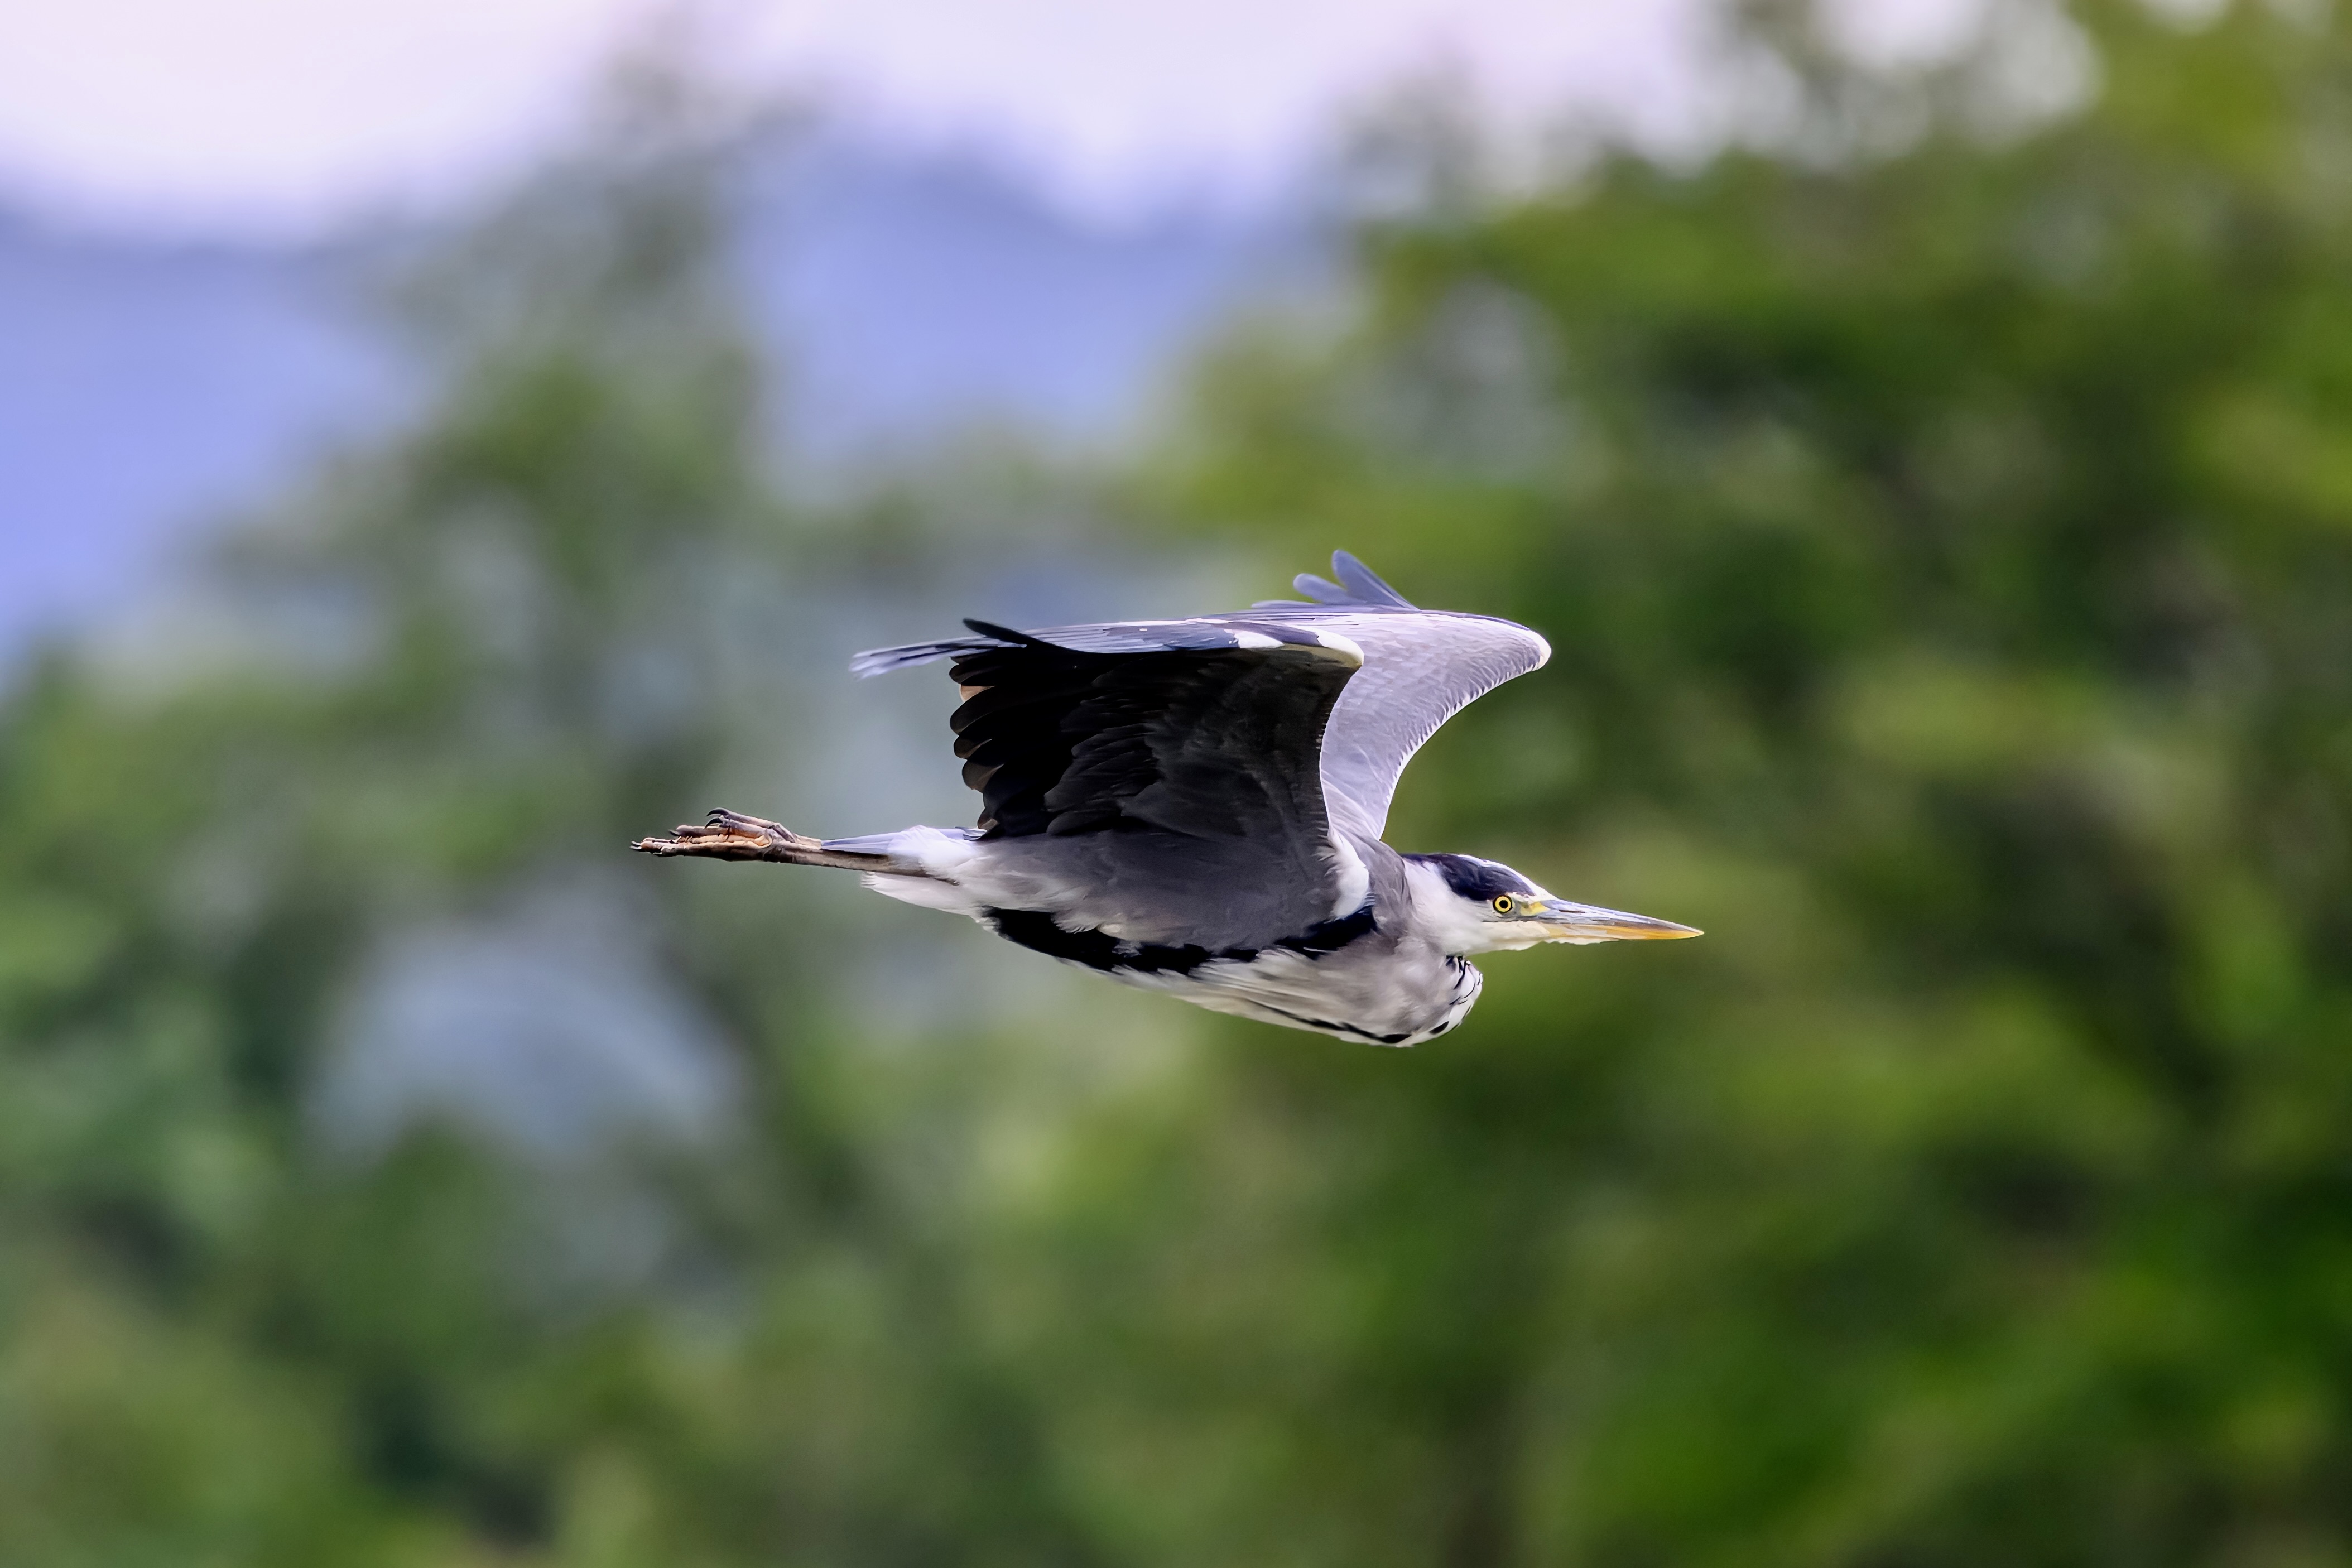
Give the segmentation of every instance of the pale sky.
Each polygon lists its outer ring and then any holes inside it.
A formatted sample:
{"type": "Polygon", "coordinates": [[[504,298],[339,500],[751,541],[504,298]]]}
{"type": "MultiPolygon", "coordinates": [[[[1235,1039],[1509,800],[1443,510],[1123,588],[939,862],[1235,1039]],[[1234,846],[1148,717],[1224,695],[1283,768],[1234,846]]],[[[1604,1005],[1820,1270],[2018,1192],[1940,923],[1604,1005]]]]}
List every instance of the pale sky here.
{"type": "MultiPolygon", "coordinates": [[[[1325,145],[1336,116],[1402,79],[1449,67],[1506,121],[1575,107],[1660,142],[1706,141],[1721,120],[1705,69],[1713,0],[0,0],[0,195],[110,226],[206,234],[300,234],[387,206],[434,206],[509,174],[560,140],[602,66],[627,40],[690,15],[718,59],[747,83],[823,86],[890,135],[980,143],[1025,166],[1046,186],[1079,205],[1111,211],[1175,190],[1242,196],[1275,188],[1325,145]]],[[[1950,34],[1968,0],[1838,0],[1864,40],[1899,53],[1950,34]]]]}

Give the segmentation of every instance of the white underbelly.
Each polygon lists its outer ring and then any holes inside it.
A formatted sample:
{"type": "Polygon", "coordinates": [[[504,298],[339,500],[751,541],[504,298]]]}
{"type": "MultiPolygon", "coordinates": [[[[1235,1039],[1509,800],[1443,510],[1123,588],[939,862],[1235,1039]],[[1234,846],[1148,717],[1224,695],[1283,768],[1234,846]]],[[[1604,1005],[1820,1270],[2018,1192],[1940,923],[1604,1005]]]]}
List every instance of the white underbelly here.
{"type": "Polygon", "coordinates": [[[1467,1014],[1483,986],[1483,975],[1470,963],[1382,968],[1335,962],[1341,954],[1315,958],[1276,949],[1249,960],[1213,960],[1183,973],[1115,969],[1097,972],[1138,988],[1151,990],[1216,1011],[1360,1042],[1403,1047],[1420,1044],[1448,1032],[1467,1014]]]}

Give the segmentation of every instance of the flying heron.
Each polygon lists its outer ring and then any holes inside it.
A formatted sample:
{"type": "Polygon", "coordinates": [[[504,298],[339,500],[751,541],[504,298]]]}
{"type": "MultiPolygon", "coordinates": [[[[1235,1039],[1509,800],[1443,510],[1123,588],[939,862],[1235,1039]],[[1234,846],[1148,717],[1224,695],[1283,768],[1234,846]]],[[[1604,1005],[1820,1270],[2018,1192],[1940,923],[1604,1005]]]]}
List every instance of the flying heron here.
{"type": "Polygon", "coordinates": [[[1244,613],[1024,631],[967,619],[971,636],[866,652],[851,667],[863,677],[948,658],[964,701],[950,720],[966,784],[982,796],[977,826],[819,840],[727,809],[633,847],[656,855],[774,861],[858,870],[868,888],[908,902],[970,917],[1012,942],[1122,981],[1227,1013],[1354,1040],[1410,1047],[1445,1034],[1465,1016],[1484,985],[1471,955],[1537,945],[1698,936],[1692,927],[1559,898],[1507,866],[1465,854],[1399,854],[1380,839],[1399,774],[1444,721],[1482,694],[1547,662],[1549,646],[1531,629],[1493,616],[1419,609],[1344,551],[1332,557],[1336,583],[1304,574],[1295,583],[1308,601],[1264,601],[1244,613]]]}

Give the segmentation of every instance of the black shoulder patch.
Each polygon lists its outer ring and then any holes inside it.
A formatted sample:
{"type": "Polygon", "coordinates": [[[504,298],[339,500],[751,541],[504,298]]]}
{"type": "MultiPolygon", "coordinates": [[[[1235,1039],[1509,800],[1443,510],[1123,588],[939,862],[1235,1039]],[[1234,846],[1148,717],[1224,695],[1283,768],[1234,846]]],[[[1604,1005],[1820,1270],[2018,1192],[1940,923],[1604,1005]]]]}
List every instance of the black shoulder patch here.
{"type": "Polygon", "coordinates": [[[1505,865],[1471,856],[1455,854],[1408,855],[1405,858],[1431,866],[1442,875],[1449,889],[1457,896],[1482,903],[1502,894],[1532,894],[1536,890],[1527,879],[1505,865]]]}
{"type": "Polygon", "coordinates": [[[1125,969],[1150,974],[1186,974],[1213,958],[1255,956],[1250,953],[1220,953],[1194,944],[1167,945],[1122,942],[1098,930],[1065,931],[1045,911],[998,909],[988,911],[988,917],[997,934],[1024,947],[1104,972],[1125,969]]]}

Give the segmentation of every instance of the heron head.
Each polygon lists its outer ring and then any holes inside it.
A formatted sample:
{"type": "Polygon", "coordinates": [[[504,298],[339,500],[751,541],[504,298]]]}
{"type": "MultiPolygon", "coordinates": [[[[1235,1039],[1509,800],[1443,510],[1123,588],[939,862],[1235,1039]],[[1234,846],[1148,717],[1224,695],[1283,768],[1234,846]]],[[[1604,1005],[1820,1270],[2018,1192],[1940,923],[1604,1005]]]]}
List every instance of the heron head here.
{"type": "Polygon", "coordinates": [[[1446,952],[1465,956],[1486,952],[1517,950],[1546,942],[1586,943],[1616,941],[1685,938],[1703,934],[1695,928],[1637,914],[1575,902],[1553,895],[1507,866],[1471,856],[1441,854],[1405,857],[1414,870],[1416,914],[1429,924],[1446,952]]]}

